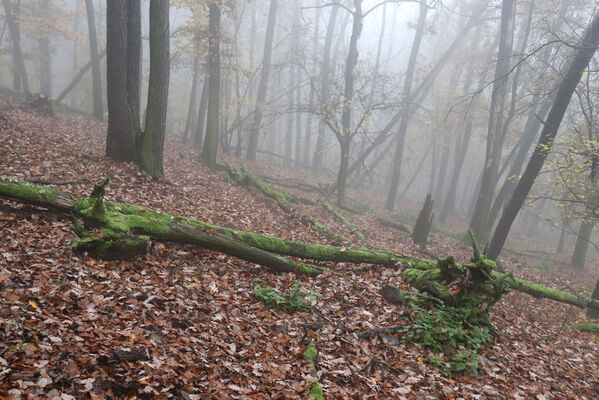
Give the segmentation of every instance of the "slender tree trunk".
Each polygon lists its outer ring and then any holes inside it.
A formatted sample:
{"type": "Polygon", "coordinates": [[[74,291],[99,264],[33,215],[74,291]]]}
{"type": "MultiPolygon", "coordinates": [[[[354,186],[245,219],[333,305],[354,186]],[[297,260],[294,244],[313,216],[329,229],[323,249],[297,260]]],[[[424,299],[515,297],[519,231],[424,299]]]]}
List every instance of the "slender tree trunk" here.
{"type": "Polygon", "coordinates": [[[351,124],[351,113],[354,94],[354,70],[357,64],[358,56],[358,41],[360,37],[362,29],[362,0],[354,0],[354,6],[352,31],[347,59],[346,60],[344,76],[344,93],[342,105],[341,126],[341,132],[336,133],[341,149],[341,157],[337,185],[337,202],[340,207],[345,206],[345,201],[346,183],[348,176],[348,169],[351,143],[353,135],[351,124]]]}
{"type": "Polygon", "coordinates": [[[85,0],[88,24],[88,33],[92,66],[92,78],[93,114],[98,120],[103,120],[104,116],[102,89],[101,81],[100,60],[98,53],[95,19],[95,13],[92,0],[85,0]]]}
{"type": "Polygon", "coordinates": [[[397,139],[391,175],[391,181],[386,203],[386,209],[392,211],[394,208],[399,184],[401,163],[403,155],[404,144],[408,126],[410,110],[409,104],[411,95],[411,89],[413,82],[416,63],[424,31],[428,9],[426,1],[420,3],[420,11],[415,35],[411,49],[402,92],[402,102],[405,110],[399,127],[397,133],[397,139]]]}
{"type": "MultiPolygon", "coordinates": [[[[150,0],[150,68],[148,88],[148,97],[144,132],[142,138],[141,152],[139,161],[142,168],[154,178],[163,178],[163,153],[166,125],[170,65],[169,24],[169,0],[150,0]]],[[[135,63],[139,66],[139,62],[135,63]]]]}
{"type": "MultiPolygon", "coordinates": [[[[92,66],[92,62],[90,61],[81,68],[70,83],[66,86],[63,90],[54,100],[54,104],[60,104],[65,98],[77,85],[83,77],[92,66]]],[[[104,57],[106,53],[106,50],[103,50],[99,55],[100,59],[104,57]]]]}
{"type": "Polygon", "coordinates": [[[325,149],[324,150],[326,124],[322,121],[322,117],[327,114],[329,105],[330,95],[330,78],[331,56],[331,49],[339,7],[336,5],[332,7],[328,23],[323,52],[323,58],[320,75],[321,88],[320,93],[320,114],[316,147],[314,153],[312,165],[312,171],[317,174],[320,173],[321,166],[325,149]]]}
{"type": "Polygon", "coordinates": [[[299,0],[294,0],[293,31],[294,31],[293,40],[293,68],[295,72],[295,106],[297,109],[295,115],[296,119],[295,124],[295,145],[294,164],[297,169],[301,166],[302,134],[301,124],[302,114],[299,110],[301,102],[301,84],[299,64],[300,62],[300,42],[302,38],[300,26],[300,15],[301,11],[300,7],[299,0]]]}
{"type": "MultiPolygon", "coordinates": [[[[73,32],[76,34],[80,34],[80,17],[81,5],[83,2],[83,0],[78,0],[75,4],[73,27],[73,32]]],[[[72,68],[73,72],[79,70],[79,59],[78,55],[79,45],[79,40],[73,40],[72,61],[72,68]]],[[[70,103],[71,107],[75,107],[77,104],[76,92],[73,91],[70,97],[70,103]]]]}
{"type": "Polygon", "coordinates": [[[575,248],[571,260],[571,265],[578,269],[584,269],[587,253],[592,233],[595,223],[594,221],[590,221],[581,223],[579,231],[577,237],[575,248]]]}
{"type": "Polygon", "coordinates": [[[274,30],[278,4],[278,0],[270,0],[269,12],[265,38],[264,52],[263,57],[260,83],[259,85],[253,121],[250,131],[250,136],[248,145],[247,156],[248,160],[256,160],[261,122],[262,121],[263,109],[266,98],[270,69],[273,42],[274,30]]]}
{"type": "Polygon", "coordinates": [[[507,90],[513,40],[515,5],[513,0],[504,0],[502,4],[501,24],[498,57],[495,72],[491,101],[488,128],[486,154],[481,185],[473,215],[470,224],[470,228],[477,237],[487,237],[490,229],[489,213],[491,207],[498,178],[498,173],[504,139],[501,128],[503,117],[504,104],[507,90]]]}
{"type": "MultiPolygon", "coordinates": [[[[13,73],[13,89],[20,92],[22,88],[22,80],[19,65],[18,58],[20,54],[15,43],[19,45],[20,49],[20,21],[16,18],[20,13],[20,4],[21,0],[16,0],[11,4],[13,4],[12,13],[5,9],[6,15],[10,15],[14,16],[12,20],[14,25],[14,29],[11,29],[9,24],[9,30],[11,31],[12,49],[12,55],[13,63],[12,67],[13,73]]],[[[7,22],[11,19],[7,18],[7,22]]]]}
{"type": "Polygon", "coordinates": [[[599,13],[594,16],[590,25],[587,29],[581,42],[575,49],[574,56],[571,60],[557,90],[555,98],[547,117],[538,143],[528,163],[527,167],[515,188],[514,192],[505,208],[496,228],[490,245],[488,255],[490,259],[496,259],[503,247],[510,229],[546,159],[570,101],[572,95],[583,73],[597,49],[599,42],[599,13]]]}
{"type": "MultiPolygon", "coordinates": [[[[40,29],[38,40],[39,51],[40,93],[48,97],[51,97],[52,75],[52,63],[50,39],[50,33],[45,29],[40,29]]],[[[50,11],[49,4],[49,0],[41,0],[39,4],[39,13],[44,16],[48,16],[50,11]]]]}
{"type": "Polygon", "coordinates": [[[193,146],[196,150],[200,150],[202,147],[206,123],[205,122],[208,100],[208,77],[206,75],[202,86],[202,90],[200,98],[200,102],[198,110],[197,125],[194,137],[193,146]]]}
{"type": "Polygon", "coordinates": [[[199,77],[199,39],[195,39],[194,42],[193,68],[192,73],[193,77],[188,110],[185,126],[182,139],[183,143],[187,143],[188,138],[190,134],[194,129],[195,124],[197,115],[197,92],[199,77]]]}
{"type": "MultiPolygon", "coordinates": [[[[316,5],[315,14],[314,32],[312,50],[312,66],[315,76],[318,63],[319,35],[320,27],[321,1],[317,0],[316,5]]],[[[310,166],[310,157],[313,122],[313,115],[310,113],[306,113],[306,131],[304,143],[303,158],[303,164],[306,168],[310,166]]],[[[314,104],[314,99],[315,95],[314,91],[315,87],[314,84],[310,84],[310,92],[309,105],[311,108],[314,104]]]]}
{"type": "Polygon", "coordinates": [[[220,68],[220,25],[221,13],[220,4],[210,3],[209,10],[209,41],[208,64],[208,99],[206,129],[206,133],[201,155],[201,159],[209,168],[214,169],[216,166],[216,160],[218,147],[220,96],[220,77],[221,73],[220,68]]]}
{"type": "Polygon", "coordinates": [[[134,155],[134,139],[131,134],[130,119],[128,110],[127,85],[127,3],[120,0],[107,0],[106,18],[107,40],[107,89],[108,111],[108,123],[106,143],[106,155],[116,161],[130,161],[134,155]]]}
{"type": "Polygon", "coordinates": [[[291,111],[293,107],[295,90],[297,85],[296,82],[297,73],[294,69],[292,60],[290,63],[288,73],[288,99],[289,109],[287,115],[287,124],[285,136],[285,158],[292,159],[293,143],[293,126],[294,116],[291,111]]]}
{"type": "MultiPolygon", "coordinates": [[[[13,45],[13,56],[15,63],[15,68],[20,77],[20,81],[22,84],[24,94],[29,94],[31,93],[27,74],[25,62],[21,46],[20,33],[20,27],[16,19],[16,15],[15,10],[12,9],[10,0],[3,0],[7,21],[11,34],[13,45]]],[[[20,5],[19,1],[16,5],[20,5]]]]}

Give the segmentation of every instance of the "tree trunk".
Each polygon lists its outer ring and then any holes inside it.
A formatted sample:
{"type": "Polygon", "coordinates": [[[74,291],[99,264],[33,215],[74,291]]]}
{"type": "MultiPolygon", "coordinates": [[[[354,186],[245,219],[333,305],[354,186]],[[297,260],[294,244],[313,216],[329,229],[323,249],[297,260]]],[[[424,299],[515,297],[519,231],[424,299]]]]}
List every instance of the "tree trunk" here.
{"type": "Polygon", "coordinates": [[[221,38],[220,25],[221,13],[220,4],[210,3],[209,10],[209,41],[208,64],[208,101],[207,110],[206,133],[201,155],[201,159],[209,168],[214,169],[216,166],[216,158],[218,149],[219,125],[220,99],[220,42],[221,38]]]}
{"type": "Polygon", "coordinates": [[[391,182],[385,206],[387,210],[393,211],[399,185],[401,163],[403,156],[404,143],[409,121],[409,116],[411,109],[408,105],[410,101],[411,93],[411,88],[413,83],[416,63],[424,31],[428,9],[426,1],[420,2],[420,11],[415,35],[412,44],[402,92],[402,105],[404,109],[401,120],[400,125],[396,134],[397,139],[391,172],[391,182]]]}
{"type": "MultiPolygon", "coordinates": [[[[320,17],[321,11],[320,4],[320,0],[317,0],[316,4],[315,13],[314,34],[313,38],[312,53],[313,54],[312,61],[312,66],[315,77],[318,64],[319,34],[320,30],[320,17]]],[[[313,123],[313,116],[311,113],[307,113],[306,118],[306,129],[303,154],[303,161],[302,163],[304,167],[310,167],[310,162],[311,146],[313,123]]],[[[310,88],[309,106],[313,108],[315,93],[315,85],[311,83],[310,88]]]]}
{"type": "Polygon", "coordinates": [[[595,224],[594,220],[589,222],[582,222],[580,226],[574,251],[571,260],[570,264],[578,269],[584,269],[588,248],[591,238],[592,232],[595,224]]]}
{"type": "Polygon", "coordinates": [[[202,90],[200,98],[200,104],[198,109],[197,124],[193,144],[194,149],[198,150],[202,148],[203,140],[205,129],[205,120],[207,108],[208,100],[208,88],[209,84],[207,75],[206,75],[202,86],[202,90]]]}
{"type": "MultiPolygon", "coordinates": [[[[92,67],[92,60],[82,67],[80,69],[76,75],[73,79],[61,92],[54,100],[54,103],[58,105],[63,102],[66,97],[77,85],[83,77],[92,67]]],[[[103,50],[98,56],[101,60],[106,54],[106,50],[103,50]]]]}
{"type": "Polygon", "coordinates": [[[107,91],[108,113],[108,124],[106,142],[106,155],[110,158],[117,161],[131,161],[134,156],[134,138],[131,134],[131,125],[127,93],[128,84],[127,77],[127,3],[120,0],[107,0],[106,17],[107,41],[106,55],[107,59],[107,91]]]}
{"type": "MultiPolygon", "coordinates": [[[[150,70],[148,88],[148,97],[145,124],[145,131],[141,137],[142,143],[140,149],[142,153],[138,154],[140,166],[154,178],[163,178],[163,153],[166,125],[169,79],[170,56],[169,35],[169,0],[150,0],[150,70]]],[[[140,77],[138,71],[136,76],[140,77]]]]}
{"type": "MultiPolygon", "coordinates": [[[[419,282],[427,287],[434,286],[440,279],[439,269],[456,264],[451,258],[438,261],[399,256],[395,252],[351,247],[335,247],[283,240],[272,236],[255,234],[212,225],[189,218],[177,217],[128,204],[107,202],[102,200],[102,190],[107,181],[102,185],[97,185],[89,198],[79,199],[45,186],[34,186],[22,181],[0,178],[0,197],[20,202],[39,206],[82,218],[86,224],[103,227],[105,232],[115,235],[131,235],[135,232],[134,236],[147,235],[158,241],[192,244],[227,254],[269,267],[276,271],[285,272],[299,272],[314,276],[326,271],[326,268],[289,260],[272,254],[271,252],[314,260],[393,265],[400,263],[410,263],[410,267],[403,272],[416,287],[420,287],[419,282]],[[425,285],[428,280],[432,285],[425,285]]],[[[501,274],[492,270],[495,263],[488,261],[482,263],[488,271],[493,282],[501,284],[503,289],[512,288],[532,295],[538,298],[547,298],[581,307],[587,307],[599,310],[599,301],[548,288],[508,275],[501,274]]],[[[75,242],[76,247],[87,239],[75,242]]],[[[481,263],[474,263],[479,269],[481,263]]],[[[458,268],[453,271],[464,271],[458,268]]]]}
{"type": "Polygon", "coordinates": [[[95,13],[92,0],[85,0],[88,24],[88,32],[90,51],[92,74],[92,81],[93,89],[92,87],[93,105],[93,115],[99,120],[103,120],[104,115],[102,89],[101,82],[100,59],[98,52],[95,18],[95,13]]]}
{"type": "Polygon", "coordinates": [[[196,122],[197,114],[197,92],[199,77],[199,39],[194,39],[194,49],[193,62],[192,75],[193,75],[187,117],[182,139],[184,144],[187,143],[188,138],[193,130],[196,122]]]}
{"type": "Polygon", "coordinates": [[[250,134],[247,152],[247,158],[250,160],[256,160],[256,156],[258,147],[259,137],[264,105],[266,97],[270,71],[273,42],[274,30],[277,12],[278,0],[270,0],[270,4],[265,39],[264,51],[262,64],[261,75],[252,125],[250,130],[250,134]]]}
{"type": "MultiPolygon", "coordinates": [[[[132,137],[136,139],[139,134],[140,128],[141,80],[141,49],[142,45],[141,36],[141,7],[140,0],[127,0],[127,90],[128,108],[130,117],[132,133],[132,137]]],[[[150,37],[150,47],[152,47],[152,42],[150,37]]]]}
{"type": "MultiPolygon", "coordinates": [[[[15,10],[12,9],[10,0],[3,0],[7,22],[9,27],[13,44],[13,57],[15,64],[15,69],[18,73],[22,84],[24,94],[31,94],[26,68],[25,61],[21,47],[20,26],[16,18],[15,10]]],[[[20,7],[20,1],[16,4],[20,7]]],[[[15,76],[15,84],[17,80],[15,76]]],[[[15,85],[16,88],[18,85],[15,85]]]]}
{"type": "Polygon", "coordinates": [[[344,94],[342,103],[341,128],[341,132],[336,132],[337,139],[341,148],[341,155],[337,186],[337,202],[339,207],[345,207],[346,187],[346,183],[348,176],[348,169],[351,143],[355,132],[352,132],[351,122],[351,113],[354,94],[354,70],[357,64],[358,56],[358,43],[361,33],[363,25],[362,4],[362,0],[354,0],[353,22],[348,53],[345,65],[344,78],[344,94]]]}
{"type": "Polygon", "coordinates": [[[328,105],[330,98],[330,78],[331,56],[331,50],[336,21],[339,9],[337,4],[332,7],[328,23],[323,52],[323,59],[320,74],[320,81],[321,85],[320,92],[320,114],[316,147],[314,153],[312,164],[312,171],[316,174],[320,173],[321,166],[325,149],[324,147],[326,126],[321,117],[327,114],[328,105]]]}
{"type": "Polygon", "coordinates": [[[481,184],[472,218],[470,222],[470,228],[477,237],[486,238],[490,229],[489,215],[498,178],[498,173],[504,141],[502,130],[504,104],[507,91],[509,70],[510,69],[513,40],[515,7],[514,0],[503,0],[502,6],[500,34],[498,54],[492,90],[487,139],[486,153],[481,184]]]}
{"type": "Polygon", "coordinates": [[[434,216],[433,211],[433,202],[431,194],[427,194],[423,207],[420,212],[413,230],[412,235],[413,243],[421,245],[426,245],[429,233],[431,229],[434,216]]]}
{"type": "MultiPolygon", "coordinates": [[[[39,33],[38,42],[39,49],[40,83],[40,93],[45,96],[51,97],[52,71],[52,63],[50,39],[50,33],[45,29],[41,29],[39,33]]],[[[48,16],[50,11],[49,6],[49,0],[40,0],[39,10],[40,15],[48,16]]]]}
{"type": "Polygon", "coordinates": [[[583,73],[596,51],[599,40],[599,13],[594,16],[590,25],[587,29],[581,42],[575,49],[574,55],[558,87],[556,95],[542,130],[540,139],[530,159],[526,169],[519,181],[510,200],[506,206],[495,230],[489,249],[489,259],[496,259],[500,253],[507,238],[510,229],[546,159],[561,123],[573,93],[583,73]]]}

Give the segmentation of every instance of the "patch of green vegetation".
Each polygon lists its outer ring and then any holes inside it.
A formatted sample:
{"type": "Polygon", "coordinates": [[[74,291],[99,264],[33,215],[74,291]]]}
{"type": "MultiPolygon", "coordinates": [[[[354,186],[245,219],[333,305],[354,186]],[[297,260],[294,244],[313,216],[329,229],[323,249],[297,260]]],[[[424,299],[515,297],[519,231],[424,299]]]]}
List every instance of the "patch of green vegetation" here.
{"type": "Polygon", "coordinates": [[[307,290],[300,281],[294,281],[293,285],[286,291],[282,293],[278,293],[274,288],[266,286],[262,286],[263,281],[259,279],[256,279],[253,291],[254,297],[268,307],[273,307],[289,313],[308,310],[311,306],[311,302],[321,297],[319,293],[307,290]]]}
{"type": "Polygon", "coordinates": [[[418,342],[434,351],[436,355],[429,357],[427,361],[438,368],[445,376],[460,373],[468,373],[477,374],[481,359],[478,352],[493,342],[492,328],[473,324],[469,320],[469,315],[465,308],[446,306],[433,296],[426,293],[419,293],[410,304],[412,308],[411,316],[413,323],[404,328],[403,342],[418,342]]]}
{"type": "Polygon", "coordinates": [[[323,400],[323,392],[320,384],[317,380],[312,386],[308,395],[309,398],[312,398],[316,400],[323,400]]]}
{"type": "Polygon", "coordinates": [[[362,213],[370,212],[374,212],[374,210],[369,202],[359,199],[354,199],[353,203],[353,207],[362,213]]]}
{"type": "Polygon", "coordinates": [[[590,332],[599,333],[599,323],[580,323],[582,324],[577,324],[570,326],[570,328],[585,332],[590,332]]]}

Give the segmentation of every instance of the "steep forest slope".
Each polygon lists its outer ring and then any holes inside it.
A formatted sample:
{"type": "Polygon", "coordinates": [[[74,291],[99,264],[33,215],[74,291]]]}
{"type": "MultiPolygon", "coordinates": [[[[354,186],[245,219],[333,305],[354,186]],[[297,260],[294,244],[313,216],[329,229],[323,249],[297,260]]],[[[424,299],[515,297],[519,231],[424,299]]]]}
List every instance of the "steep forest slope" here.
{"type": "MultiPolygon", "coordinates": [[[[520,293],[509,293],[491,312],[500,337],[486,352],[478,376],[469,374],[446,376],[425,360],[434,354],[426,348],[401,342],[401,336],[383,335],[360,339],[354,334],[370,329],[394,325],[408,312],[404,307],[388,304],[381,295],[381,286],[389,283],[411,291],[395,269],[364,265],[324,263],[333,269],[343,268],[346,278],[327,273],[312,279],[289,274],[275,274],[260,266],[190,246],[155,243],[146,256],[130,261],[99,261],[71,251],[71,221],[64,216],[0,199],[0,397],[5,398],[271,398],[304,398],[317,378],[327,398],[536,398],[599,398],[599,341],[595,335],[567,328],[584,318],[580,309],[547,300],[537,300],[520,293]],[[282,291],[301,279],[304,289],[319,294],[310,309],[291,314],[267,308],[252,295],[256,280],[282,291]],[[302,355],[312,339],[318,348],[317,377],[302,355]]],[[[49,185],[79,196],[87,196],[100,177],[112,178],[105,198],[205,220],[215,224],[307,242],[332,243],[327,237],[303,224],[299,212],[286,212],[256,189],[232,185],[223,172],[211,172],[198,161],[197,154],[175,139],[167,139],[165,165],[167,182],[155,181],[132,164],[118,164],[103,158],[105,125],[85,116],[65,114],[47,118],[4,97],[0,101],[0,175],[49,185]]],[[[472,250],[455,242],[455,238],[437,233],[427,250],[416,249],[409,238],[381,224],[373,213],[347,216],[371,241],[384,248],[412,255],[443,257],[450,253],[465,261],[472,250]]],[[[559,289],[589,295],[599,271],[586,271],[584,277],[545,256],[539,259],[513,254],[506,255],[506,264],[516,275],[559,289]]],[[[301,205],[303,211],[314,215],[333,231],[361,241],[322,207],[301,205]]],[[[303,176],[260,162],[249,165],[252,171],[298,179],[303,176]]],[[[243,160],[227,159],[236,166],[243,160]]]]}

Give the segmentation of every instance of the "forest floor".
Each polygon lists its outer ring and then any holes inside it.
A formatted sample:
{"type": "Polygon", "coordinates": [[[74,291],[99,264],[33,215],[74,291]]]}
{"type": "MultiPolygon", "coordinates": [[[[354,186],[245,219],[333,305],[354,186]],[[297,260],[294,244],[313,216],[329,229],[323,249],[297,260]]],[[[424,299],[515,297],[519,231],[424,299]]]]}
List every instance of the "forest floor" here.
{"type": "MultiPolygon", "coordinates": [[[[255,264],[191,246],[155,243],[148,254],[133,261],[99,261],[73,252],[69,217],[0,199],[0,398],[90,398],[282,399],[305,398],[315,378],[301,355],[313,339],[319,351],[317,374],[326,399],[358,398],[479,399],[509,398],[524,399],[599,399],[599,338],[570,329],[571,324],[585,320],[583,310],[511,291],[492,309],[492,319],[501,336],[484,353],[479,375],[465,374],[447,377],[426,361],[432,351],[419,345],[402,343],[401,336],[357,339],[356,332],[398,324],[407,310],[387,303],[380,294],[384,283],[410,290],[396,270],[368,265],[322,263],[347,274],[345,278],[329,273],[310,279],[290,274],[277,274],[255,264]],[[256,278],[279,290],[288,289],[299,278],[306,289],[320,294],[310,310],[290,314],[267,308],[252,296],[256,278]],[[132,362],[115,356],[133,348],[143,353],[145,360],[132,362]],[[304,329],[303,323],[327,321],[318,331],[304,329]]],[[[80,196],[87,196],[100,177],[111,177],[106,199],[136,204],[221,225],[307,242],[329,243],[325,237],[302,224],[299,215],[284,212],[256,189],[231,185],[221,172],[210,171],[199,162],[197,154],[174,138],[166,139],[165,172],[170,184],[153,180],[132,164],[116,163],[104,158],[105,125],[83,115],[58,114],[55,118],[39,115],[6,98],[0,98],[0,175],[26,180],[64,183],[53,187],[80,196]]],[[[570,269],[558,258],[542,253],[540,258],[506,252],[504,263],[515,275],[552,287],[588,296],[599,274],[596,267],[583,272],[570,269]]],[[[454,254],[463,262],[471,256],[471,248],[457,243],[456,237],[436,232],[426,250],[413,246],[409,237],[382,225],[372,213],[346,216],[377,246],[408,254],[434,258],[454,254]]],[[[308,175],[263,162],[246,165],[252,170],[288,179],[316,179],[308,175]]],[[[351,232],[319,206],[301,206],[302,210],[312,214],[332,230],[352,238],[351,232]]],[[[372,192],[363,198],[377,206],[372,192]]],[[[246,163],[227,156],[232,164],[246,163]]]]}

